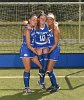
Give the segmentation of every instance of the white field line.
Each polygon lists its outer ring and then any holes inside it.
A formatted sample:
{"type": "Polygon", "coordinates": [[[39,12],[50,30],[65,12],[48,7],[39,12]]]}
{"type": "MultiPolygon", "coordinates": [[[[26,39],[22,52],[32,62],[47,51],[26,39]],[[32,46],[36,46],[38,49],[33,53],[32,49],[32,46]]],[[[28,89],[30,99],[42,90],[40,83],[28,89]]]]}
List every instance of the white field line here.
{"type": "MultiPolygon", "coordinates": [[[[19,79],[23,78],[23,76],[0,76],[0,79],[19,79]]],[[[58,78],[84,78],[84,76],[55,76],[58,78]]],[[[30,78],[39,78],[39,76],[30,76],[30,78]]],[[[45,76],[45,78],[50,78],[47,76],[45,76]]]]}

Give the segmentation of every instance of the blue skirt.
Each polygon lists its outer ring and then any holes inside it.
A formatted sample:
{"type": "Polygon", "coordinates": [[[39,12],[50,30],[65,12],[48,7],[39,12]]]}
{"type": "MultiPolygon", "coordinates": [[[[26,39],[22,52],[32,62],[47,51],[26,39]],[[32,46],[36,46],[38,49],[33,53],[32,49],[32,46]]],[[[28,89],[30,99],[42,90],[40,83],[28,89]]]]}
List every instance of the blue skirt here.
{"type": "Polygon", "coordinates": [[[49,60],[58,61],[60,54],[60,47],[56,47],[50,54],[49,52],[49,60]]]}
{"type": "Polygon", "coordinates": [[[36,54],[31,51],[27,46],[26,44],[22,44],[21,48],[20,49],[20,58],[32,58],[36,56],[36,54]]]}

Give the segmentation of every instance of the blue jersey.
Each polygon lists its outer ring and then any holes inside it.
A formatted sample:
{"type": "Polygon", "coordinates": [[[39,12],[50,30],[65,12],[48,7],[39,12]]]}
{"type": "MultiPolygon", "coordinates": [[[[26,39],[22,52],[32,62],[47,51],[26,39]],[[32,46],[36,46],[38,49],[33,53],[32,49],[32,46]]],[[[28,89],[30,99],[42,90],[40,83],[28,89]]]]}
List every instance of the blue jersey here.
{"type": "Polygon", "coordinates": [[[46,24],[45,23],[44,28],[40,28],[40,30],[36,29],[35,38],[35,47],[38,48],[47,48],[48,39],[47,41],[48,28],[46,24]]]}
{"type": "Polygon", "coordinates": [[[55,33],[51,32],[51,30],[49,30],[48,35],[48,47],[51,48],[54,44],[55,43],[54,38],[54,34],[55,33]]]}
{"type": "MultiPolygon", "coordinates": [[[[60,51],[59,41],[56,47],[49,55],[49,60],[57,61],[59,59],[60,51]]],[[[51,48],[52,48],[52,47],[54,44],[55,43],[54,34],[51,30],[49,30],[48,37],[48,47],[51,48]]]]}
{"type": "MultiPolygon", "coordinates": [[[[30,32],[30,43],[32,47],[34,47],[35,39],[35,33],[34,29],[31,29],[30,32]]],[[[23,35],[23,44],[26,44],[26,37],[27,36],[23,35]]]]}
{"type": "MultiPolygon", "coordinates": [[[[26,37],[27,36],[23,35],[23,41],[22,45],[20,49],[20,58],[32,58],[36,56],[36,54],[31,51],[28,47],[26,41],[26,37]]],[[[34,46],[34,36],[35,32],[32,28],[30,31],[30,40],[31,46],[34,46]]]]}
{"type": "MultiPolygon", "coordinates": [[[[54,37],[54,33],[50,30],[49,29],[48,36],[48,47],[51,48],[53,47],[51,46],[53,46],[55,42],[54,37]]],[[[59,45],[59,41],[57,46],[58,48],[59,45]]]]}
{"type": "Polygon", "coordinates": [[[32,29],[30,31],[30,43],[33,48],[35,44],[35,31],[36,30],[32,29]]]}

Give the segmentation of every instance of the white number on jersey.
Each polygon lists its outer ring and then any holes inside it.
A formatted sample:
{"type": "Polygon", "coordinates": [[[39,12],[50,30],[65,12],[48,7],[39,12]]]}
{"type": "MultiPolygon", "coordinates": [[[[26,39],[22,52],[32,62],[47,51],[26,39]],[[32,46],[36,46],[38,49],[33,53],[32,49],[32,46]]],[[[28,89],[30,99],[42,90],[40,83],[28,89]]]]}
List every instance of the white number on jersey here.
{"type": "Polygon", "coordinates": [[[46,40],[46,39],[45,35],[40,35],[40,41],[42,42],[46,40]]]}

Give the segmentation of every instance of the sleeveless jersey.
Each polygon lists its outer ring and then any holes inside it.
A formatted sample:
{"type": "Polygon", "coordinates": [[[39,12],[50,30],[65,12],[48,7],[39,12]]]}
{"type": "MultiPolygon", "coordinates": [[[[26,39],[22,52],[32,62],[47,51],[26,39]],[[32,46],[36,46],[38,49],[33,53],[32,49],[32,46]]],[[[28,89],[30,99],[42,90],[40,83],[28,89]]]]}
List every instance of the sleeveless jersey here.
{"type": "Polygon", "coordinates": [[[54,44],[54,33],[51,33],[51,30],[49,30],[48,35],[48,47],[51,48],[54,44]]]}
{"type": "MultiPolygon", "coordinates": [[[[31,51],[28,47],[26,41],[26,37],[27,36],[23,35],[23,41],[22,45],[20,49],[20,58],[32,58],[36,56],[36,54],[31,51]]],[[[32,28],[30,31],[30,40],[31,46],[34,46],[34,36],[35,32],[32,28]]]]}
{"type": "MultiPolygon", "coordinates": [[[[51,30],[49,30],[48,35],[48,47],[51,48],[53,47],[51,46],[53,46],[55,42],[54,37],[54,33],[52,32],[51,34],[51,30]]],[[[58,48],[59,46],[59,41],[57,46],[58,48]]]]}
{"type": "MultiPolygon", "coordinates": [[[[34,47],[35,39],[35,33],[34,29],[31,29],[30,32],[30,43],[32,47],[34,47]]],[[[27,36],[23,35],[23,44],[26,44],[26,37],[27,36]]]]}
{"type": "MultiPolygon", "coordinates": [[[[56,47],[49,55],[49,60],[58,61],[60,53],[60,50],[59,41],[56,47]]],[[[53,47],[51,46],[53,46],[55,42],[54,37],[54,33],[52,32],[51,34],[51,30],[49,30],[48,39],[48,47],[51,48],[53,47]]]]}
{"type": "Polygon", "coordinates": [[[36,29],[35,38],[35,47],[38,48],[46,48],[47,47],[48,39],[47,41],[48,28],[46,24],[45,23],[44,28],[40,28],[40,30],[36,29]]]}

